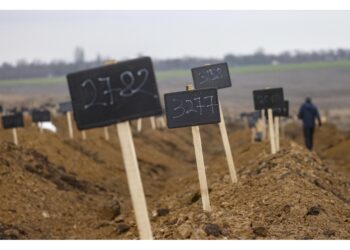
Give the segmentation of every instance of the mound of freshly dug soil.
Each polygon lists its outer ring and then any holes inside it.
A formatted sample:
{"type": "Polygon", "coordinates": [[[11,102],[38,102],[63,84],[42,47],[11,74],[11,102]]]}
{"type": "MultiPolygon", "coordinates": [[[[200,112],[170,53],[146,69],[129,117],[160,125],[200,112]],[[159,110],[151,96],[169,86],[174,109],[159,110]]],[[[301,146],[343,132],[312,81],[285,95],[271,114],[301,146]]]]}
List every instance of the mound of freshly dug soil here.
{"type": "MultiPolygon", "coordinates": [[[[142,133],[134,132],[134,140],[155,239],[350,239],[350,193],[349,172],[350,158],[341,155],[349,150],[348,138],[331,126],[323,126],[316,136],[317,144],[316,153],[311,153],[298,144],[302,142],[299,127],[292,125],[286,128],[287,138],[282,140],[282,150],[274,156],[269,155],[269,142],[251,144],[249,131],[232,125],[227,127],[239,178],[238,184],[231,184],[218,126],[214,125],[200,127],[201,131],[212,211],[203,213],[190,128],[171,130],[151,130],[148,118],[144,120],[142,133]]],[[[18,129],[19,147],[11,143],[11,131],[0,130],[0,239],[138,239],[138,234],[130,199],[119,143],[115,127],[109,127],[110,141],[105,141],[102,129],[87,130],[87,140],[82,140],[80,131],[74,130],[75,140],[69,140],[66,129],[65,117],[57,117],[54,122],[58,127],[59,134],[41,133],[26,120],[26,128],[18,129]]]]}

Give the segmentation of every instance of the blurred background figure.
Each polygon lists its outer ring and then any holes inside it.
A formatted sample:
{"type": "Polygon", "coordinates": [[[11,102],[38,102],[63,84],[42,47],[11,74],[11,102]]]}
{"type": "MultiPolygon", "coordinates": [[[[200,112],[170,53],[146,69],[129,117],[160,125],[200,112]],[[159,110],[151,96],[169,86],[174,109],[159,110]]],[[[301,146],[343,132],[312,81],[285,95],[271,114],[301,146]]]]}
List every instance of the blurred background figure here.
{"type": "Polygon", "coordinates": [[[318,109],[317,108],[312,102],[311,98],[307,97],[304,104],[301,106],[298,114],[298,118],[302,120],[303,124],[304,138],[306,147],[311,151],[313,147],[313,136],[315,128],[315,121],[317,117],[317,119],[320,127],[322,125],[318,109]]]}

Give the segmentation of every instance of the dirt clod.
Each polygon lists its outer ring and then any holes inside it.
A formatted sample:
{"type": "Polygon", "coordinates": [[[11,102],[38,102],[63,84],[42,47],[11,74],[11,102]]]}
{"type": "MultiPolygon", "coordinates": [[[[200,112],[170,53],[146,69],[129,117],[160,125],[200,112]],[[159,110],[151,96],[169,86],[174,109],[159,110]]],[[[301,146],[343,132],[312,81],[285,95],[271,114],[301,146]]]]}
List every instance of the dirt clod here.
{"type": "Polygon", "coordinates": [[[160,217],[161,216],[166,216],[170,212],[168,208],[160,208],[156,209],[156,216],[160,217]]]}
{"type": "Polygon", "coordinates": [[[320,207],[321,206],[312,206],[314,207],[310,207],[308,210],[307,215],[306,213],[307,217],[309,215],[315,216],[319,215],[321,210],[320,207]]]}
{"type": "Polygon", "coordinates": [[[177,231],[181,237],[182,239],[186,239],[190,238],[191,234],[192,236],[192,231],[193,231],[191,226],[188,224],[187,223],[180,225],[177,229],[177,231]]]}
{"type": "Polygon", "coordinates": [[[126,224],[124,223],[120,223],[116,226],[115,230],[117,233],[118,234],[122,234],[128,231],[129,231],[130,227],[126,224]]]}
{"type": "Polygon", "coordinates": [[[253,232],[256,236],[263,237],[267,237],[268,233],[268,230],[264,227],[255,227],[257,228],[253,228],[253,232]]]}
{"type": "Polygon", "coordinates": [[[222,236],[222,232],[220,228],[217,224],[208,223],[203,226],[203,230],[205,231],[207,235],[212,235],[216,237],[220,236],[221,234],[222,236]]]}

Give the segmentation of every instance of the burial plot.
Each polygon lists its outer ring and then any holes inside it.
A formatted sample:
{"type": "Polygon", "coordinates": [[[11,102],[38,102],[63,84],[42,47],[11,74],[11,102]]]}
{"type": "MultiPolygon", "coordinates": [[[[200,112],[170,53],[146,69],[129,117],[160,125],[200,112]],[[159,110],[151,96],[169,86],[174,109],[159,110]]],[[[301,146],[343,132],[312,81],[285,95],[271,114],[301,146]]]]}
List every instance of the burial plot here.
{"type": "Polygon", "coordinates": [[[283,107],[284,103],[284,98],[283,89],[281,88],[266,88],[268,89],[254,90],[253,93],[254,104],[255,110],[260,110],[267,109],[268,116],[269,130],[270,139],[271,153],[274,154],[277,152],[276,138],[278,139],[275,134],[274,122],[273,117],[273,109],[279,108],[283,107]]]}
{"type": "Polygon", "coordinates": [[[74,117],[80,130],[107,126],[112,124],[117,123],[118,134],[128,181],[129,187],[137,225],[141,239],[151,239],[153,238],[140,174],[133,140],[130,127],[129,120],[158,115],[162,114],[162,110],[159,98],[158,89],[152,63],[151,58],[147,57],[131,60],[102,66],[101,67],[70,74],[67,77],[74,113],[74,117]]]}
{"type": "Polygon", "coordinates": [[[2,124],[4,129],[12,129],[13,136],[13,140],[15,145],[18,145],[18,139],[17,132],[17,128],[24,127],[23,114],[20,112],[18,112],[13,114],[2,116],[2,124]]]}
{"type": "MultiPolygon", "coordinates": [[[[210,88],[219,89],[231,87],[232,85],[230,77],[229,70],[227,63],[220,63],[218,64],[206,65],[192,69],[192,76],[195,87],[195,89],[205,89],[210,88]]],[[[232,182],[234,183],[237,182],[237,177],[233,159],[231,148],[229,142],[225,121],[220,103],[218,102],[219,106],[220,116],[223,118],[219,124],[220,131],[224,147],[228,166],[232,182]]]]}

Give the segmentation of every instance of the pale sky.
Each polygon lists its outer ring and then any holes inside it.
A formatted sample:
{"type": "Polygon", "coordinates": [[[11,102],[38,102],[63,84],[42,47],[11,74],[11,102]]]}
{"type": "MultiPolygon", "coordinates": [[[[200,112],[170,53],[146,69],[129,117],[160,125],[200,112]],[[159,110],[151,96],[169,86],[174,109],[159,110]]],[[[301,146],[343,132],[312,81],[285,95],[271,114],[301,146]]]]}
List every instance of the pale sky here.
{"type": "Polygon", "coordinates": [[[264,48],[265,52],[276,53],[284,51],[303,50],[336,49],[340,47],[350,49],[350,11],[40,11],[0,11],[0,64],[5,61],[13,63],[21,59],[29,61],[37,59],[47,62],[56,59],[72,61],[74,48],[80,46],[85,50],[86,58],[90,60],[94,58],[99,54],[117,59],[131,58],[141,54],[157,59],[174,58],[185,56],[215,57],[220,58],[229,53],[241,54],[254,52],[258,48],[264,48]]]}

